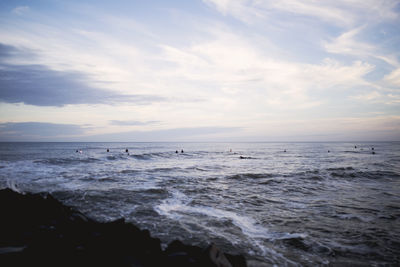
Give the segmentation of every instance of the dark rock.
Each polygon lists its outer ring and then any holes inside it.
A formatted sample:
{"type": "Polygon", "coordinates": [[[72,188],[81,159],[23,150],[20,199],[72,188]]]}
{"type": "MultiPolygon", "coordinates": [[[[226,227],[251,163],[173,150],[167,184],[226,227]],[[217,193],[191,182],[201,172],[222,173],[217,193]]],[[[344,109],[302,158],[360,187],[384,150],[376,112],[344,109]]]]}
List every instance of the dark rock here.
{"type": "Polygon", "coordinates": [[[213,245],[206,249],[194,246],[186,245],[177,240],[170,243],[165,251],[161,250],[160,239],[152,238],[148,230],[142,230],[122,219],[107,223],[97,222],[74,210],[69,207],[65,206],[49,194],[21,194],[8,189],[0,190],[0,266],[221,266],[246,266],[246,262],[243,256],[235,256],[224,253],[213,245]]]}
{"type": "Polygon", "coordinates": [[[204,250],[198,247],[183,244],[180,240],[175,240],[169,244],[165,252],[168,258],[168,261],[174,266],[216,266],[212,262],[207,256],[204,252],[204,250]]]}
{"type": "Polygon", "coordinates": [[[219,267],[233,267],[225,256],[223,252],[218,249],[214,244],[210,245],[207,250],[209,257],[214,264],[219,267]]]}

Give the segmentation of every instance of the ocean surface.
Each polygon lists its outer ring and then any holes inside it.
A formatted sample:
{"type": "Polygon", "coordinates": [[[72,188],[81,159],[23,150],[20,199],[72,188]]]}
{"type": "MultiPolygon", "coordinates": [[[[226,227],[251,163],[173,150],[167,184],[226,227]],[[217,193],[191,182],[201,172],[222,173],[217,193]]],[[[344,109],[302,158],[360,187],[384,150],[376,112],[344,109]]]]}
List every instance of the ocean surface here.
{"type": "Polygon", "coordinates": [[[22,192],[50,192],[59,200],[98,220],[107,221],[123,217],[144,229],[149,229],[154,237],[159,237],[165,245],[176,238],[186,243],[203,246],[213,242],[226,252],[244,254],[250,266],[314,266],[318,265],[361,266],[400,266],[400,142],[376,142],[372,143],[0,143],[0,188],[9,187],[22,192]]]}

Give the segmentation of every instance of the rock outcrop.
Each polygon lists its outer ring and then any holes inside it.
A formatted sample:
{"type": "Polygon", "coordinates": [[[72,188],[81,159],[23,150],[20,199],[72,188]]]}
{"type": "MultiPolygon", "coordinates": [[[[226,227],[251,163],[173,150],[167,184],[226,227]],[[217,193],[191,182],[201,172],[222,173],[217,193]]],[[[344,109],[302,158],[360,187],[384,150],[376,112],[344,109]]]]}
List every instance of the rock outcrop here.
{"type": "Polygon", "coordinates": [[[142,230],[130,223],[126,223],[124,219],[106,223],[97,222],[91,219],[69,207],[65,206],[49,194],[21,194],[8,189],[0,190],[0,266],[153,266],[214,266],[225,267],[246,266],[246,262],[243,256],[232,255],[224,253],[212,244],[207,249],[183,244],[181,241],[176,240],[169,244],[165,250],[161,250],[160,239],[151,237],[149,230],[142,230]]]}

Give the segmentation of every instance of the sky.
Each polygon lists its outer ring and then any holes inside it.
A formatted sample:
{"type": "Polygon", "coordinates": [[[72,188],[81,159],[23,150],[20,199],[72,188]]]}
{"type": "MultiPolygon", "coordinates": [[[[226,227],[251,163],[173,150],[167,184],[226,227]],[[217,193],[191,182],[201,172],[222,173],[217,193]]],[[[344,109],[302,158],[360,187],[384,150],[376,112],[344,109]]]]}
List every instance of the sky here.
{"type": "Polygon", "coordinates": [[[69,0],[0,0],[0,141],[230,141],[400,141],[400,0],[270,0],[148,0],[144,1],[134,0],[69,0]]]}

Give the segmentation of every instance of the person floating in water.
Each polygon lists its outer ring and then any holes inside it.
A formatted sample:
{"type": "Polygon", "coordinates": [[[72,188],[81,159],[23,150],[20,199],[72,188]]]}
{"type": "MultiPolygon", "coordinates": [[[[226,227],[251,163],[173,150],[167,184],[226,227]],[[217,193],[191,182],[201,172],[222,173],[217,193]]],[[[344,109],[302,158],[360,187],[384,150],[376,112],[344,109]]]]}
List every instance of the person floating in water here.
{"type": "Polygon", "coordinates": [[[184,153],[184,150],[182,148],[181,153],[184,153]]]}

